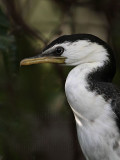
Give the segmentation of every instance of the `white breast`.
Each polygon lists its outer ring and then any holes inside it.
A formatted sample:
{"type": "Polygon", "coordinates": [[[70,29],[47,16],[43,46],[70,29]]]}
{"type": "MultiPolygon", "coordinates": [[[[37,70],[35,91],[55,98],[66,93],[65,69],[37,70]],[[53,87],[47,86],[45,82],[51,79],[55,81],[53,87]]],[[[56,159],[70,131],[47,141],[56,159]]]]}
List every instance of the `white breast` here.
{"type": "Polygon", "coordinates": [[[75,116],[75,121],[76,119],[78,137],[80,144],[87,159],[92,160],[116,160],[120,159],[120,146],[118,146],[117,154],[116,152],[113,148],[114,144],[119,140],[119,136],[117,128],[114,120],[114,116],[115,116],[111,109],[110,105],[104,99],[101,95],[97,95],[93,92],[88,91],[86,87],[88,86],[86,79],[87,75],[97,66],[99,66],[103,64],[92,63],[90,64],[85,64],[75,67],[69,74],[66,81],[65,88],[66,96],[75,116]]]}
{"type": "Polygon", "coordinates": [[[72,107],[76,112],[80,114],[85,118],[90,120],[94,120],[96,118],[102,113],[104,109],[107,104],[103,98],[99,95],[97,95],[93,92],[88,91],[88,90],[86,87],[88,86],[87,81],[86,79],[88,74],[93,70],[96,65],[101,65],[96,63],[95,64],[89,63],[91,64],[86,64],[80,65],[74,68],[69,74],[66,81],[65,86],[65,90],[68,101],[72,107]]]}

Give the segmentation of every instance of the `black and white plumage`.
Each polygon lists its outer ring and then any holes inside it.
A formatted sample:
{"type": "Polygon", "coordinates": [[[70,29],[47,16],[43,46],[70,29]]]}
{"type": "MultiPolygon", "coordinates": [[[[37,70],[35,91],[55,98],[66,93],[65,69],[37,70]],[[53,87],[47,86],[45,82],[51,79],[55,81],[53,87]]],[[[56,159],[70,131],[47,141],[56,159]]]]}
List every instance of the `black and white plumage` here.
{"type": "Polygon", "coordinates": [[[97,37],[89,34],[77,34],[73,35],[68,35],[62,36],[52,42],[43,50],[41,54],[33,58],[25,59],[21,61],[21,65],[28,65],[32,64],[49,62],[50,63],[63,63],[67,65],[75,66],[75,68],[70,71],[66,80],[65,87],[65,91],[67,99],[73,111],[75,118],[77,128],[78,138],[80,144],[84,154],[87,160],[120,160],[120,91],[117,87],[112,84],[112,80],[114,76],[116,68],[115,61],[112,49],[103,41],[97,37]]]}

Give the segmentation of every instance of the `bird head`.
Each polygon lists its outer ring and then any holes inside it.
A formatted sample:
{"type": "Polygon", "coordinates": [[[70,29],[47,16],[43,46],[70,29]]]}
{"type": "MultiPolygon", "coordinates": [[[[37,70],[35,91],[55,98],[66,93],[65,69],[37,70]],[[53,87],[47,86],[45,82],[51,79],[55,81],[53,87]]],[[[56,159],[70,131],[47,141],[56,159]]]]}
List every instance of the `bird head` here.
{"type": "Polygon", "coordinates": [[[98,62],[102,63],[111,61],[111,58],[113,62],[114,61],[114,57],[111,49],[104,41],[95,36],[88,34],[76,34],[72,35],[65,35],[60,37],[53,41],[46,47],[43,50],[40,54],[34,57],[30,58],[23,59],[20,64],[23,65],[28,65],[42,63],[56,63],[70,65],[76,66],[84,63],[91,63],[98,62]]]}

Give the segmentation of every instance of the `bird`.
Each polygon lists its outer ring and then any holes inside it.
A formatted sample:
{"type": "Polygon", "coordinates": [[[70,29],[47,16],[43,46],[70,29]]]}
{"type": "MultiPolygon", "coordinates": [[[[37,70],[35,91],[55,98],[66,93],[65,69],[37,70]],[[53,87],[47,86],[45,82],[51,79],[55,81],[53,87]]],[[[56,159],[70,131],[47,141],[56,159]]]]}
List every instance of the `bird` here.
{"type": "Polygon", "coordinates": [[[112,83],[112,81],[116,72],[116,62],[113,50],[106,42],[96,36],[89,34],[74,34],[70,35],[65,35],[61,36],[54,40],[43,49],[40,54],[31,58],[26,58],[21,61],[19,65],[28,65],[42,63],[56,63],[65,65],[74,67],[69,73],[66,79],[65,86],[65,91],[67,100],[72,110],[75,119],[78,139],[80,145],[86,160],[120,160],[120,91],[119,87],[112,83]]]}

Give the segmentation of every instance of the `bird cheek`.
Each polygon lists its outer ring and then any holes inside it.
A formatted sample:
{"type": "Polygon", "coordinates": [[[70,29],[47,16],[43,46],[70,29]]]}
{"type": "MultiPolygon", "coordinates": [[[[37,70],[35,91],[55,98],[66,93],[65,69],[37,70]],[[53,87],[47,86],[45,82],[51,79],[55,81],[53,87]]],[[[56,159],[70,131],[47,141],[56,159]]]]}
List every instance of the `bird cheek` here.
{"type": "Polygon", "coordinates": [[[72,60],[67,58],[66,57],[65,64],[70,65],[72,64],[72,60]]]}

